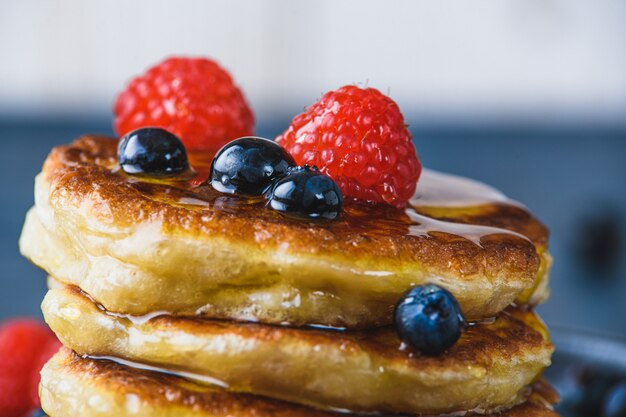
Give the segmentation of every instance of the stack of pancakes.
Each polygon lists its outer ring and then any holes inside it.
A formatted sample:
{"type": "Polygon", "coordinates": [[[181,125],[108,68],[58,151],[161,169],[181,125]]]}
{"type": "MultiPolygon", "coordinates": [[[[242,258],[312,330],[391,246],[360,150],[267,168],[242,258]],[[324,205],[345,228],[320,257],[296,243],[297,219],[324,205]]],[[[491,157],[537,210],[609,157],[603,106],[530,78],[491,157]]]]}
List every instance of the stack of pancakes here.
{"type": "Polygon", "coordinates": [[[49,289],[42,306],[46,320],[65,346],[43,369],[40,391],[43,408],[51,417],[130,416],[336,416],[342,413],[392,415],[450,415],[557,416],[550,408],[557,396],[540,377],[554,350],[545,327],[531,307],[546,298],[549,264],[546,228],[521,206],[484,184],[430,171],[424,172],[408,209],[346,201],[339,220],[321,223],[292,219],[264,207],[264,202],[219,194],[204,183],[211,155],[189,154],[194,172],[170,180],[125,175],[117,165],[116,139],[86,135],[70,145],[53,149],[36,180],[34,208],[28,213],[20,243],[23,254],[50,273],[49,289]],[[453,292],[470,324],[456,344],[440,356],[425,356],[400,341],[393,326],[393,307],[410,287],[433,282],[453,292]]]}

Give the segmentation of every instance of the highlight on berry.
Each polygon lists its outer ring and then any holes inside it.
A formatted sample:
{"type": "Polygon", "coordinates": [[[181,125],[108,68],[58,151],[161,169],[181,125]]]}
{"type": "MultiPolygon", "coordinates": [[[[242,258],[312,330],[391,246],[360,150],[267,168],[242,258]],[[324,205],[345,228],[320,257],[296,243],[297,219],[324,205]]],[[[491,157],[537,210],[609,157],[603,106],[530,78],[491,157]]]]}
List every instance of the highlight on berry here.
{"type": "Polygon", "coordinates": [[[299,168],[290,154],[276,142],[258,137],[243,137],[230,142],[217,152],[213,160],[208,181],[213,188],[222,193],[251,197],[264,195],[270,208],[290,216],[313,220],[323,219],[332,220],[338,217],[342,209],[343,197],[341,190],[334,180],[314,167],[304,166],[299,168]]]}

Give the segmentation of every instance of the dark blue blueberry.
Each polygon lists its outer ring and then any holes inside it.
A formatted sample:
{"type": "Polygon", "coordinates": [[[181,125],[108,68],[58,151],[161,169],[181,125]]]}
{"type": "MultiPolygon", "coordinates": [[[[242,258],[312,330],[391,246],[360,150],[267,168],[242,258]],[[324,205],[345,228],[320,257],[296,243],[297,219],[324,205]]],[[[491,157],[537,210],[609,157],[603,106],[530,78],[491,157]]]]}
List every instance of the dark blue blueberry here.
{"type": "Polygon", "coordinates": [[[172,176],[184,172],[189,168],[186,151],[183,144],[177,136],[163,129],[150,127],[138,129],[129,133],[120,139],[118,150],[119,163],[124,171],[129,174],[138,175],[161,176],[172,176]]]}
{"type": "Polygon", "coordinates": [[[436,285],[430,284],[422,286],[417,286],[408,291],[397,305],[394,313],[396,327],[399,337],[407,344],[418,351],[430,355],[438,355],[454,345],[459,338],[462,330],[465,325],[465,321],[458,303],[454,296],[447,290],[436,285]]]}
{"type": "Polygon", "coordinates": [[[267,195],[268,202],[271,208],[299,217],[314,219],[334,219],[340,214],[343,200],[341,191],[336,183],[328,176],[320,172],[315,168],[305,167],[291,169],[285,177],[279,180],[272,186],[267,195]]]}
{"type": "Polygon", "coordinates": [[[47,417],[46,413],[42,410],[41,409],[37,409],[33,411],[32,411],[30,415],[29,413],[29,417],[47,417]]]}
{"type": "Polygon", "coordinates": [[[220,149],[212,162],[210,180],[212,186],[217,190],[224,193],[239,194],[251,196],[258,196],[266,192],[272,183],[286,174],[289,168],[297,166],[294,159],[286,150],[276,143],[270,140],[257,137],[243,137],[230,142],[220,149]]]}

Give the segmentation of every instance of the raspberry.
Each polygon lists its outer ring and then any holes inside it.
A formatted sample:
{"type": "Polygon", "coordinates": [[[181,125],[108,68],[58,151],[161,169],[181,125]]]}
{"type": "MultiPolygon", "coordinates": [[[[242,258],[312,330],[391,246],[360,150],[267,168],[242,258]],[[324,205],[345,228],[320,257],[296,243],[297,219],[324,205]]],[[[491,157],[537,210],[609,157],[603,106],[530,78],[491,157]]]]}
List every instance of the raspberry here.
{"type": "Polygon", "coordinates": [[[60,341],[50,332],[48,341],[43,345],[37,357],[33,363],[33,371],[30,376],[29,387],[28,389],[30,394],[31,403],[33,407],[40,407],[39,392],[40,372],[43,367],[54,354],[57,353],[61,346],[60,341]]]}
{"type": "Polygon", "coordinates": [[[253,135],[254,116],[239,88],[234,84],[230,75],[214,61],[204,58],[192,58],[172,57],[149,69],[146,73],[131,80],[125,90],[119,94],[114,106],[114,129],[119,137],[141,127],[160,127],[177,135],[185,144],[187,149],[216,150],[229,141],[242,136],[253,135]]]}
{"type": "Polygon", "coordinates": [[[276,139],[294,158],[299,165],[314,165],[337,182],[345,196],[373,202],[382,202],[402,207],[413,195],[422,169],[403,117],[396,103],[376,89],[344,86],[325,95],[303,113],[295,117],[288,129],[276,139]]]}
{"type": "Polygon", "coordinates": [[[43,359],[42,355],[50,353],[51,347],[59,344],[55,336],[46,326],[36,320],[28,319],[18,319],[6,323],[0,327],[0,408],[3,417],[21,417],[29,411],[39,406],[39,398],[33,394],[35,379],[38,386],[39,380],[38,376],[43,359]]]}

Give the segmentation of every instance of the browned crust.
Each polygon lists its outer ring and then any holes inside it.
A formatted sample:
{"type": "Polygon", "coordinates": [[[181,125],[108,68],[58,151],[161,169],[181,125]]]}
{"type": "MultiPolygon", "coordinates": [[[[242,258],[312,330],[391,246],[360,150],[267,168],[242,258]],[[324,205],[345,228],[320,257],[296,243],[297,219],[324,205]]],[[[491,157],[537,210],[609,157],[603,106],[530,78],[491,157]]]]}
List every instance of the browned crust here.
{"type": "Polygon", "coordinates": [[[261,250],[289,247],[288,252],[309,255],[324,255],[351,262],[357,259],[376,259],[390,265],[417,263],[434,272],[442,270],[460,277],[481,274],[488,276],[505,275],[532,283],[539,268],[540,259],[535,246],[545,248],[547,236],[545,227],[521,207],[500,203],[459,210],[437,209],[437,217],[451,222],[504,228],[526,236],[535,243],[507,233],[483,235],[478,245],[443,229],[419,235],[409,235],[409,228],[415,224],[403,211],[384,205],[365,205],[347,202],[344,213],[339,220],[322,225],[288,218],[272,210],[265,209],[262,202],[251,204],[237,204],[237,198],[218,195],[208,186],[192,188],[185,182],[154,183],[131,178],[116,170],[116,141],[110,138],[95,136],[83,136],[70,145],[54,147],[45,164],[43,170],[47,182],[51,185],[50,202],[53,207],[79,206],[86,201],[90,202],[89,216],[106,223],[127,227],[146,221],[163,221],[165,233],[189,235],[195,239],[220,238],[252,245],[261,250]],[[212,202],[210,207],[192,207],[173,203],[182,197],[198,198],[212,202]]]}
{"type": "Polygon", "coordinates": [[[282,416],[306,417],[311,416],[330,416],[334,414],[308,409],[302,406],[284,403],[280,401],[262,398],[247,394],[232,393],[216,388],[205,386],[201,387],[178,377],[161,373],[129,368],[106,360],[97,360],[80,357],[67,348],[63,348],[60,352],[64,372],[75,375],[87,384],[102,385],[102,390],[113,389],[118,393],[124,395],[129,392],[139,395],[142,401],[150,403],[154,408],[161,407],[170,407],[174,404],[206,412],[208,416],[253,416],[257,417],[282,416]]]}
{"type": "Polygon", "coordinates": [[[156,317],[149,324],[156,330],[169,327],[182,330],[190,334],[232,335],[247,339],[256,343],[265,341],[286,343],[285,339],[296,341],[302,345],[315,346],[339,346],[348,356],[351,351],[368,351],[373,357],[382,358],[422,372],[430,371],[434,372],[468,367],[489,369],[497,358],[518,358],[541,351],[550,351],[554,348],[549,341],[533,327],[538,321],[534,313],[509,310],[505,312],[491,324],[479,324],[472,326],[464,332],[458,342],[443,355],[429,356],[416,354],[409,348],[401,349],[401,342],[394,328],[385,327],[364,331],[351,331],[345,332],[298,328],[261,324],[163,316],[156,317]]]}
{"type": "MultiPolygon", "coordinates": [[[[123,397],[129,393],[137,395],[142,402],[149,403],[153,408],[179,406],[205,412],[207,416],[256,417],[284,416],[299,417],[337,417],[345,414],[326,412],[302,406],[247,394],[228,392],[218,388],[197,385],[176,376],[131,368],[106,360],[97,360],[80,357],[65,347],[50,361],[61,367],[57,371],[69,375],[80,384],[92,385],[105,392],[114,390],[117,396],[123,397]]],[[[550,410],[549,403],[556,398],[540,396],[548,388],[541,388],[536,395],[532,394],[527,402],[497,415],[505,417],[558,417],[558,414],[550,410]]],[[[47,381],[43,380],[41,384],[46,385],[47,381]]],[[[82,389],[77,386],[76,390],[82,389]]]]}

